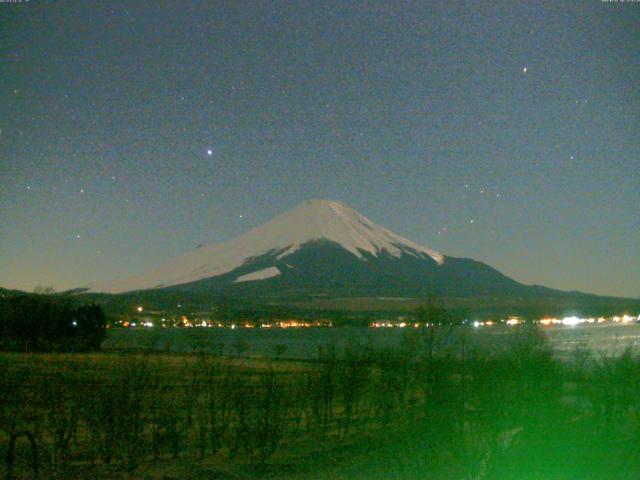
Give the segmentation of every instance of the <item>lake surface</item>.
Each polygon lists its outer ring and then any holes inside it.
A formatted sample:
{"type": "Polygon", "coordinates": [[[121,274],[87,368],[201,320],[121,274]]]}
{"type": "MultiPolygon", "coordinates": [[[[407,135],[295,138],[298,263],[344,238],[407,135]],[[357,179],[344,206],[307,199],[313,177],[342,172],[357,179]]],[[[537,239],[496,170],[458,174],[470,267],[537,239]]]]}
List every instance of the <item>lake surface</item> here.
{"type": "MultiPolygon", "coordinates": [[[[410,336],[426,332],[422,329],[344,327],[338,328],[240,329],[196,328],[172,329],[110,329],[102,347],[109,349],[149,349],[188,353],[196,351],[208,351],[232,355],[275,357],[302,359],[316,359],[321,350],[334,347],[338,353],[349,347],[366,346],[377,349],[399,348],[410,336]]],[[[558,326],[540,327],[559,357],[570,357],[577,348],[589,349],[595,356],[619,354],[628,346],[640,351],[640,324],[614,324],[584,325],[573,327],[558,326]]],[[[518,327],[504,326],[478,327],[458,327],[443,339],[443,345],[455,348],[464,339],[467,345],[498,349],[508,345],[518,327]]]]}

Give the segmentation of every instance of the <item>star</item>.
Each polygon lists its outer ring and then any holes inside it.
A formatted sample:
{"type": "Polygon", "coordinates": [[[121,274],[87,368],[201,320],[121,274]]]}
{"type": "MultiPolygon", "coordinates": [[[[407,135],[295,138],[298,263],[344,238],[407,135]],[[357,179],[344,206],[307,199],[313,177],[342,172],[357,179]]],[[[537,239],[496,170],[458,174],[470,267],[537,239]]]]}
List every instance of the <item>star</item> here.
{"type": "Polygon", "coordinates": [[[85,192],[85,191],[82,187],[80,190],[80,194],[84,194],[85,192]]]}
{"type": "Polygon", "coordinates": [[[207,155],[210,156],[212,156],[213,151],[210,149],[207,150],[207,155]]]}
{"type": "Polygon", "coordinates": [[[473,220],[474,219],[470,220],[470,222],[468,223],[473,224],[476,222],[473,220]]]}
{"type": "Polygon", "coordinates": [[[528,69],[526,66],[524,68],[523,66],[523,70],[522,68],[523,73],[527,73],[528,69]]]}
{"type": "Polygon", "coordinates": [[[81,238],[80,234],[76,234],[76,238],[79,239],[81,238]]]}

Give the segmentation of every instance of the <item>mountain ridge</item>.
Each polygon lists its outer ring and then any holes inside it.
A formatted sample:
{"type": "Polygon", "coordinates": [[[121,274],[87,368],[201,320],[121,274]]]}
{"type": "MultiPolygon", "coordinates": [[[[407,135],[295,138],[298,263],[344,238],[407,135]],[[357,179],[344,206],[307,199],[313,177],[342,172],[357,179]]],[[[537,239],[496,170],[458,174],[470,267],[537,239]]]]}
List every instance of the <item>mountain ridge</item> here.
{"type": "Polygon", "coordinates": [[[418,257],[430,257],[440,264],[444,261],[444,255],[415,243],[373,222],[343,203],[322,199],[312,199],[304,202],[226,243],[201,246],[142,274],[89,288],[93,292],[113,293],[174,286],[225,274],[241,266],[252,258],[272,252],[277,253],[278,260],[294,253],[304,244],[321,239],[333,241],[358,258],[362,259],[365,251],[376,256],[384,250],[396,258],[405,253],[418,257]]]}
{"type": "Polygon", "coordinates": [[[636,305],[636,301],[559,290],[537,285],[524,285],[485,263],[467,258],[452,257],[415,243],[379,225],[342,203],[328,200],[315,199],[304,202],[226,243],[201,246],[142,274],[116,283],[107,284],[107,288],[77,289],[74,293],[102,299],[110,298],[155,304],[176,304],[192,299],[201,307],[224,298],[263,304],[310,305],[318,299],[331,303],[330,299],[371,299],[364,304],[379,305],[381,299],[390,298],[421,299],[433,294],[454,304],[504,305],[507,314],[513,314],[513,304],[525,309],[530,304],[543,313],[554,305],[564,305],[572,311],[595,305],[636,305]]]}

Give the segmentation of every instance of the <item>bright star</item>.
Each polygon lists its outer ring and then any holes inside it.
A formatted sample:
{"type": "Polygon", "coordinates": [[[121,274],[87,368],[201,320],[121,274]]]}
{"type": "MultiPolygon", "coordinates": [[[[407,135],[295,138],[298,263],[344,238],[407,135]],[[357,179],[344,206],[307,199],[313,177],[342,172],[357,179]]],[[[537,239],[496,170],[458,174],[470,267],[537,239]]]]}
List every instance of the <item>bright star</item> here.
{"type": "Polygon", "coordinates": [[[527,67],[523,67],[523,73],[527,73],[528,68],[527,67]]]}
{"type": "Polygon", "coordinates": [[[212,156],[212,152],[213,153],[211,149],[208,149],[207,151],[207,155],[210,156],[212,156]]]}

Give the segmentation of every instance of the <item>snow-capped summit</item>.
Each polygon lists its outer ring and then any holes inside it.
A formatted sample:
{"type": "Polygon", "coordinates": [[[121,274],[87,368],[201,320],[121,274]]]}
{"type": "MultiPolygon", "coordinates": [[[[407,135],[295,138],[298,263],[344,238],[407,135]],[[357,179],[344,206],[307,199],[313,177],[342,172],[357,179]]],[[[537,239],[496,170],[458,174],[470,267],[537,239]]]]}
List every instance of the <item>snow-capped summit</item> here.
{"type": "MultiPolygon", "coordinates": [[[[302,203],[265,224],[256,227],[237,238],[224,244],[214,244],[202,246],[141,275],[91,288],[92,291],[110,293],[159,288],[190,283],[229,273],[256,258],[269,254],[275,256],[274,261],[280,261],[298,251],[301,247],[315,241],[327,241],[337,245],[361,260],[366,260],[365,256],[377,257],[384,252],[389,256],[399,258],[404,254],[419,259],[431,259],[438,264],[444,263],[444,255],[410,241],[373,222],[343,203],[320,199],[314,199],[302,203]]],[[[245,282],[275,277],[282,272],[274,264],[265,268],[238,276],[233,282],[245,282]]]]}
{"type": "Polygon", "coordinates": [[[400,256],[402,251],[414,255],[427,254],[439,263],[443,262],[443,255],[414,243],[376,224],[343,203],[329,200],[313,199],[302,203],[262,226],[255,228],[239,239],[258,237],[267,242],[270,248],[287,248],[279,257],[283,257],[295,251],[302,245],[313,240],[327,240],[335,242],[361,259],[362,253],[367,252],[375,256],[384,251],[396,257],[400,256]]]}

